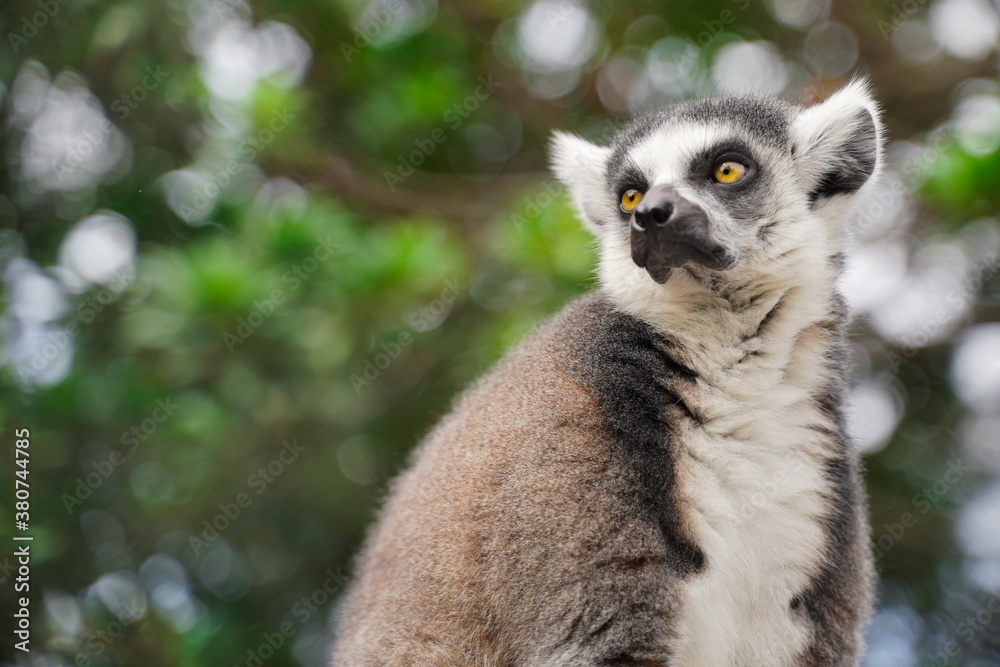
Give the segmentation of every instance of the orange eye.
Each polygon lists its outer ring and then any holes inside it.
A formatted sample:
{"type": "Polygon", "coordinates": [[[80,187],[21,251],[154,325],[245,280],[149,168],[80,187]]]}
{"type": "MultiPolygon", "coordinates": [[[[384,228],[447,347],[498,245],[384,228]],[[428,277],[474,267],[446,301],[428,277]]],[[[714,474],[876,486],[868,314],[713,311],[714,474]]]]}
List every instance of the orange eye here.
{"type": "Polygon", "coordinates": [[[723,184],[732,184],[738,182],[744,178],[747,170],[745,166],[737,162],[731,161],[725,161],[718,164],[715,168],[713,175],[716,181],[723,184]]]}
{"type": "Polygon", "coordinates": [[[631,189],[623,193],[621,200],[621,207],[624,212],[630,212],[634,210],[644,195],[637,190],[631,189]]]}

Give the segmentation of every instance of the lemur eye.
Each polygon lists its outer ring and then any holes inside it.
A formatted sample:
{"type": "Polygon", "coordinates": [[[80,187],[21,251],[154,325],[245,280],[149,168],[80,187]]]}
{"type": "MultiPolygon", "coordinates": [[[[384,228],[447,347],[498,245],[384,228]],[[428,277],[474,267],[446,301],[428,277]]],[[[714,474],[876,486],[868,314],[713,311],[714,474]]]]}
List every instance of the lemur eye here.
{"type": "Polygon", "coordinates": [[[716,181],[723,184],[732,184],[741,180],[745,177],[747,169],[744,165],[734,161],[725,161],[718,164],[715,168],[713,175],[716,181]]]}
{"type": "Polygon", "coordinates": [[[621,207],[623,211],[627,213],[634,210],[644,195],[637,190],[629,189],[624,192],[621,199],[621,207]]]}

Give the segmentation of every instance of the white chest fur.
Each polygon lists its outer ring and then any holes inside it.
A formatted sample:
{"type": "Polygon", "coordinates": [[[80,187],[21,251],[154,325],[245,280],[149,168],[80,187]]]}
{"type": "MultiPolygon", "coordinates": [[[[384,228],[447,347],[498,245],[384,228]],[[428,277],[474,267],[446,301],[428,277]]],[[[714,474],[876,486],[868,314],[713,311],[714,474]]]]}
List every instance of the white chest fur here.
{"type": "Polygon", "coordinates": [[[775,401],[773,394],[762,395],[755,405],[728,405],[726,398],[715,397],[722,420],[686,429],[679,439],[678,480],[681,506],[691,520],[696,540],[706,556],[705,568],[684,587],[677,664],[686,666],[749,665],[785,666],[805,648],[809,632],[791,606],[794,595],[803,591],[821,563],[824,541],[821,519],[827,508],[823,493],[822,456],[813,445],[818,435],[806,426],[819,418],[804,396],[797,402],[790,391],[784,402],[775,401]]]}
{"type": "Polygon", "coordinates": [[[792,599],[805,589],[822,564],[825,542],[823,519],[830,509],[823,469],[828,454],[825,438],[819,430],[833,426],[812,399],[830,373],[823,361],[824,335],[819,328],[808,328],[798,334],[782,355],[775,349],[728,370],[701,377],[685,401],[703,419],[703,424],[685,423],[676,435],[678,500],[706,557],[704,569],[683,587],[676,664],[685,666],[756,665],[772,667],[791,664],[806,647],[809,635],[803,609],[793,609],[792,599]]]}

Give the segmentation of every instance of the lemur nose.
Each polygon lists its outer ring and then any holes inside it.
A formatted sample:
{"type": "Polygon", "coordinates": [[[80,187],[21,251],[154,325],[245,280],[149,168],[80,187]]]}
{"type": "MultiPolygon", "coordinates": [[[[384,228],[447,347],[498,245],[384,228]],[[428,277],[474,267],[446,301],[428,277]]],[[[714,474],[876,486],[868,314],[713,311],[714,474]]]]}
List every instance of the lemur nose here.
{"type": "MultiPolygon", "coordinates": [[[[641,210],[637,208],[636,215],[636,219],[642,227],[646,227],[650,223],[654,223],[657,225],[663,225],[669,220],[674,210],[674,206],[673,202],[667,201],[656,202],[652,207],[641,210]]],[[[642,203],[640,201],[640,208],[642,203]]]]}
{"type": "Polygon", "coordinates": [[[680,203],[684,202],[674,190],[668,186],[657,186],[646,193],[634,211],[634,223],[642,232],[652,225],[662,227],[675,216],[675,211],[680,203]]]}

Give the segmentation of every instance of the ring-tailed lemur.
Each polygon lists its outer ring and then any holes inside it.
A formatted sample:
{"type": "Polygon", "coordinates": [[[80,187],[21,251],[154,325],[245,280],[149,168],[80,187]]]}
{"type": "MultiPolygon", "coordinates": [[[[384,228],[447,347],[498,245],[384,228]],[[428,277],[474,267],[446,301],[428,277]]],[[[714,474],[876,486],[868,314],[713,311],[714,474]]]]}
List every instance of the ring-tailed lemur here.
{"type": "Polygon", "coordinates": [[[334,664],[350,667],[377,665],[514,667],[644,665],[706,666],[853,665],[861,659],[865,623],[871,612],[874,575],[858,456],[844,433],[845,308],[836,291],[846,217],[881,163],[882,125],[866,83],[856,82],[809,109],[760,97],[703,98],[635,119],[607,148],[561,132],[554,137],[554,170],[600,243],[600,290],[573,302],[471,389],[418,449],[412,465],[394,484],[385,510],[358,561],[359,575],[343,607],[334,664]]]}

